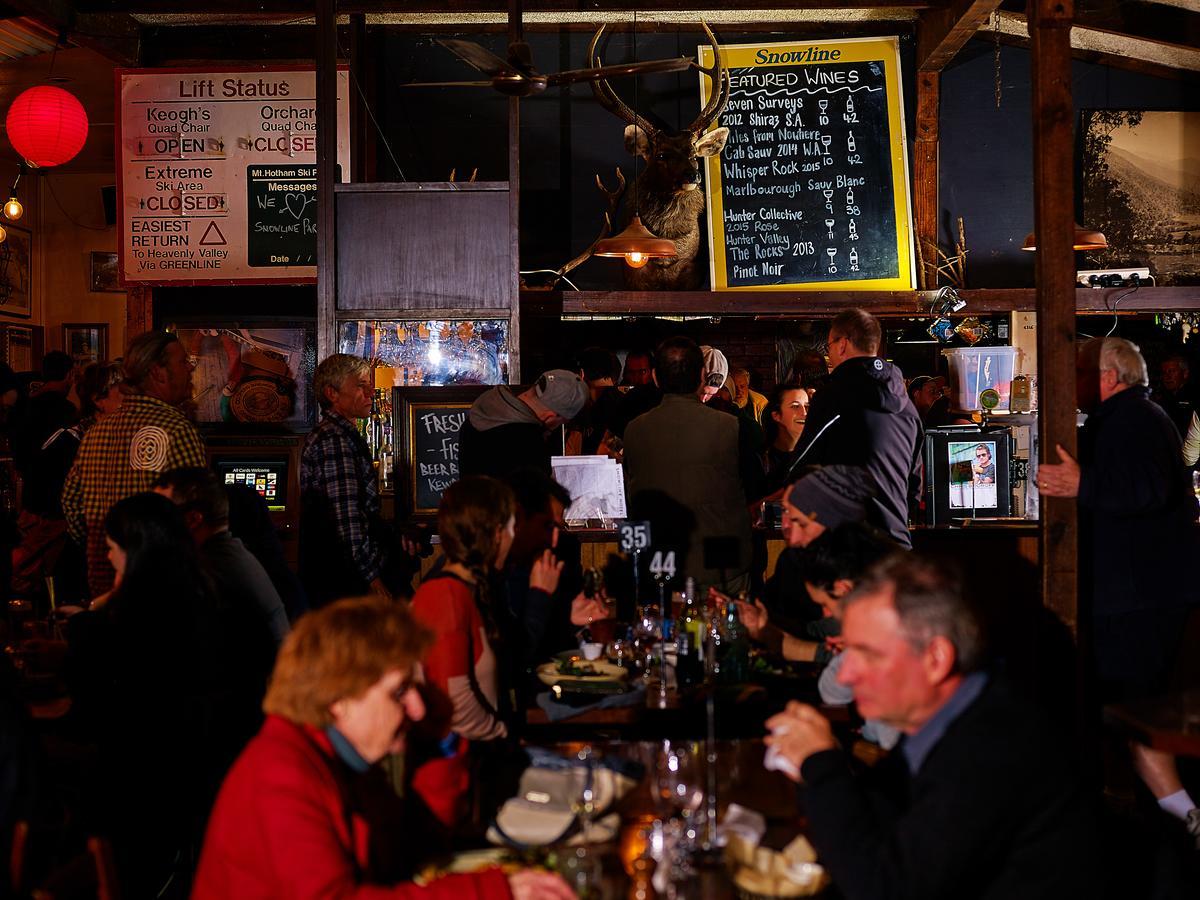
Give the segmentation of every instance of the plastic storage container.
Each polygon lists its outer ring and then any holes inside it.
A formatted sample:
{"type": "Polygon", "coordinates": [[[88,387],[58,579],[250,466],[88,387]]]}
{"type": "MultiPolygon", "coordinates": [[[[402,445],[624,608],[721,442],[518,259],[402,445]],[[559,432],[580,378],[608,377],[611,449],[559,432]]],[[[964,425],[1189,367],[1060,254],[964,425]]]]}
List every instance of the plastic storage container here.
{"type": "Polygon", "coordinates": [[[993,409],[1009,410],[1011,386],[1015,371],[1017,348],[1009,346],[947,348],[942,351],[949,363],[952,394],[952,407],[958,410],[969,411],[981,410],[985,408],[980,401],[980,394],[989,388],[999,394],[999,402],[993,409]]]}

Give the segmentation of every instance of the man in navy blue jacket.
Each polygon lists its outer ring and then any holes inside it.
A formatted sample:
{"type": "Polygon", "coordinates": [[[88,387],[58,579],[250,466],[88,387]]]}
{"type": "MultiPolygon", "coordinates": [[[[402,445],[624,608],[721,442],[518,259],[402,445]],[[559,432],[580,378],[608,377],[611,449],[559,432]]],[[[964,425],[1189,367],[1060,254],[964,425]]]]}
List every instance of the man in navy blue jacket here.
{"type": "MultiPolygon", "coordinates": [[[[1186,621],[1200,589],[1190,565],[1199,547],[1196,528],[1197,503],[1182,456],[1180,435],[1168,415],[1150,399],[1146,364],[1137,346],[1122,338],[1094,338],[1080,349],[1077,365],[1078,406],[1090,415],[1080,434],[1080,457],[1077,462],[1059,446],[1060,464],[1042,464],[1037,475],[1039,491],[1048,496],[1078,498],[1080,519],[1080,598],[1090,604],[1094,665],[1102,701],[1112,701],[1153,695],[1167,690],[1186,621]]],[[[1185,821],[1192,835],[1200,840],[1200,812],[1180,781],[1171,756],[1134,743],[1133,756],[1138,773],[1165,811],[1185,821]]]]}
{"type": "Polygon", "coordinates": [[[796,702],[767,722],[769,746],[791,764],[790,778],[803,782],[809,837],[843,897],[849,900],[984,898],[996,900],[1093,896],[1096,866],[1093,819],[1071,758],[1053,725],[985,668],[981,621],[956,580],[941,566],[911,553],[898,553],[871,569],[843,601],[844,658],[837,681],[851,688],[860,715],[895,726],[903,736],[889,756],[863,775],[856,775],[835,741],[828,721],[815,709],[796,702]]]}
{"type": "Polygon", "coordinates": [[[870,518],[904,548],[912,545],[907,523],[910,507],[919,501],[922,485],[922,463],[923,431],[920,417],[907,392],[901,371],[878,356],[883,338],[878,320],[859,308],[839,314],[831,323],[827,348],[832,372],[827,383],[813,395],[803,432],[795,449],[790,481],[801,475],[804,466],[836,464],[865,467],[877,485],[870,518]]]}

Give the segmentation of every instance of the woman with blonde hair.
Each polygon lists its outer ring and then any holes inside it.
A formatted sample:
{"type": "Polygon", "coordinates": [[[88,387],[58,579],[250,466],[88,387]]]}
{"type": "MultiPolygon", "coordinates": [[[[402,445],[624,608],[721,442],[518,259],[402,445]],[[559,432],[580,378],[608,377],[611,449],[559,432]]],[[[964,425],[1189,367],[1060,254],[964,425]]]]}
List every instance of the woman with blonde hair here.
{"type": "Polygon", "coordinates": [[[515,898],[519,900],[570,900],[574,895],[558,875],[524,870],[506,876],[497,868],[438,879],[423,887],[386,876],[415,841],[407,838],[381,849],[375,812],[380,793],[361,789],[373,765],[389,754],[402,751],[408,727],[424,718],[425,706],[417,688],[420,661],[432,638],[403,605],[373,597],[341,600],[301,618],[282,646],[263,707],[268,719],[229,772],[212,812],[192,894],[192,899],[365,897],[378,898],[515,898]]]}

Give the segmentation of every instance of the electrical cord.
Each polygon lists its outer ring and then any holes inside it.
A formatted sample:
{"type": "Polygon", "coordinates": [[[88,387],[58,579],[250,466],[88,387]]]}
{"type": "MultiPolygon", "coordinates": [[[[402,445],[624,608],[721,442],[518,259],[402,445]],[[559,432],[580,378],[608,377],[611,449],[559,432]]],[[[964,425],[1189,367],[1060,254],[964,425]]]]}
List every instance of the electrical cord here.
{"type": "Polygon", "coordinates": [[[52,181],[52,176],[46,175],[44,180],[55,203],[59,210],[68,221],[76,227],[88,230],[103,232],[107,232],[111,226],[94,226],[81,222],[76,219],[66,210],[57,194],[52,181]]]}
{"type": "Polygon", "coordinates": [[[1107,310],[1113,313],[1113,322],[1111,327],[1104,337],[1112,336],[1117,328],[1119,320],[1117,309],[1120,302],[1127,297],[1137,292],[1140,287],[1140,283],[1136,285],[1117,297],[1110,306],[1106,297],[1105,306],[1107,310]]]}
{"type": "Polygon", "coordinates": [[[581,290],[565,275],[559,275],[557,270],[543,269],[523,270],[519,270],[519,275],[540,274],[554,274],[562,281],[566,282],[573,290],[577,291],[581,290]]]}

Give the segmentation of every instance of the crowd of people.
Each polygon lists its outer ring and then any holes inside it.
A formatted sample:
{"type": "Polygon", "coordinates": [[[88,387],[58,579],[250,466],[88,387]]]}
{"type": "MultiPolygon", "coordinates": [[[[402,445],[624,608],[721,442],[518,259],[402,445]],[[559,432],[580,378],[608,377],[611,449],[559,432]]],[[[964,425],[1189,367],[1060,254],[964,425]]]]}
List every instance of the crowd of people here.
{"type": "MultiPolygon", "coordinates": [[[[224,485],[208,466],[203,437],[185,414],[193,369],[183,345],[167,331],[136,336],[120,362],[77,369],[65,354],[47,353],[40,388],[28,398],[13,373],[0,370],[0,410],[18,476],[7,589],[24,598],[45,595],[68,646],[63,670],[72,705],[58,732],[88,763],[49,772],[9,670],[0,683],[0,829],[22,820],[62,833],[105,835],[129,896],[260,897],[381,896],[568,898],[574,893],[559,876],[531,869],[444,877],[418,887],[412,878],[436,854],[475,838],[514,788],[532,668],[577,642],[577,631],[628,613],[639,600],[621,578],[610,579],[613,598],[590,582],[565,516],[572,497],[552,476],[552,454],[606,454],[622,461],[631,518],[651,522],[656,549],[676,553],[678,571],[714,603],[729,603],[763,652],[810,666],[823,704],[856,708],[859,738],[877,746],[884,760],[863,772],[819,709],[782,698],[764,725],[774,764],[803,786],[808,833],[844,897],[1076,897],[1099,881],[1098,785],[1113,778],[1079,763],[1101,756],[1074,726],[1096,716],[1057,714],[1017,672],[973,586],[950,567],[911,549],[910,514],[921,503],[925,429],[962,424],[935,373],[909,379],[884,356],[879,321],[858,309],[832,319],[826,353],[801,352],[774,390],[763,392],[717,348],[674,336],[651,351],[585,350],[574,369],[550,369],[519,393],[501,385],[482,392],[462,423],[458,480],[443,492],[435,530],[440,553],[430,561],[430,533],[385,519],[370,450],[356,423],[370,413],[374,378],[367,360],[335,353],[317,366],[312,385],[322,414],[302,449],[300,573],[289,570],[262,498],[249,488],[224,485]],[[777,505],[786,549],[767,575],[763,512],[777,505]]],[[[1163,396],[1151,397],[1145,361],[1133,343],[1105,337],[1079,348],[1080,452],[1040,466],[1032,479],[1042,496],[1077,499],[1080,515],[1080,639],[1097,704],[1179,689],[1186,631],[1200,594],[1184,563],[1197,548],[1197,504],[1188,472],[1200,434],[1185,360],[1163,364],[1163,396]]],[[[1135,743],[1107,758],[1140,777],[1148,802],[1182,839],[1200,841],[1200,814],[1174,757],[1135,743]]],[[[981,441],[971,469],[977,484],[995,484],[997,463],[981,441]]]]}

